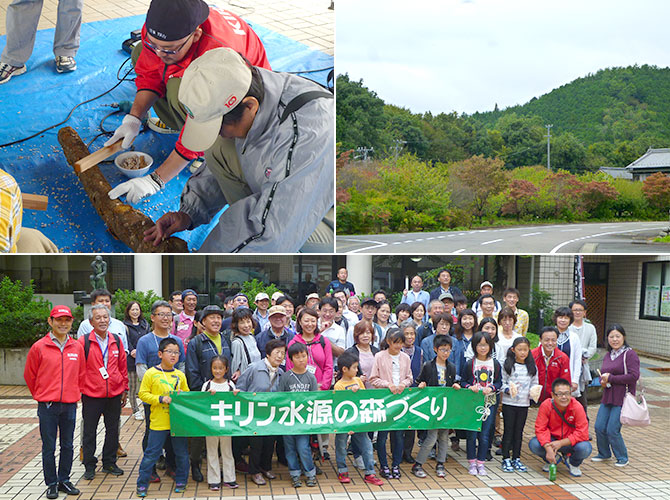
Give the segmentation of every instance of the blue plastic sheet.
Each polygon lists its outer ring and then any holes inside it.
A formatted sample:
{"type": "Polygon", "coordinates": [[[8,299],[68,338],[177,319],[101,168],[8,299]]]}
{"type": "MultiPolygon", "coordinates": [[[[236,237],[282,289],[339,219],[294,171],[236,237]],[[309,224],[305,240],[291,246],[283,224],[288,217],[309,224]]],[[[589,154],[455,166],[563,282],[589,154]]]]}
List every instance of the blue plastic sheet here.
{"type": "MultiPolygon", "coordinates": [[[[99,131],[100,120],[113,110],[109,105],[124,100],[132,101],[136,90],[134,82],[123,82],[109,94],[78,108],[68,122],[24,143],[0,148],[0,168],[14,176],[23,192],[49,196],[48,211],[24,210],[24,225],[42,231],[64,252],[130,252],[129,248],[113,237],[95,211],[71,166],[67,163],[57,139],[57,130],[63,126],[73,127],[87,144],[99,131]]],[[[0,86],[0,145],[28,136],[65,119],[72,107],[106,91],[118,82],[117,72],[128,56],[120,47],[131,31],[142,27],[144,15],[83,24],[81,31],[81,46],[76,58],[78,70],[67,74],[56,74],[52,53],[53,29],[39,31],[32,56],[27,64],[28,72],[0,86]]],[[[273,70],[295,72],[333,67],[333,57],[258,25],[251,25],[264,43],[273,70]]],[[[190,174],[187,168],[156,195],[133,205],[155,221],[166,212],[178,209],[180,193],[190,174]]],[[[156,168],[174,148],[177,135],[162,135],[149,131],[140,134],[134,144],[136,149],[151,154],[156,168]]],[[[210,224],[176,234],[188,242],[190,250],[197,250],[218,220],[218,215],[210,224]]],[[[103,163],[100,168],[113,187],[126,179],[112,163],[103,163]]],[[[104,121],[105,130],[115,130],[124,115],[119,113],[104,121]]],[[[325,85],[328,70],[302,75],[325,85]]],[[[106,138],[100,137],[88,148],[93,151],[101,147],[106,138]]],[[[131,67],[129,61],[120,72],[121,77],[131,67]]],[[[0,38],[0,47],[5,47],[5,36],[0,38]]]]}

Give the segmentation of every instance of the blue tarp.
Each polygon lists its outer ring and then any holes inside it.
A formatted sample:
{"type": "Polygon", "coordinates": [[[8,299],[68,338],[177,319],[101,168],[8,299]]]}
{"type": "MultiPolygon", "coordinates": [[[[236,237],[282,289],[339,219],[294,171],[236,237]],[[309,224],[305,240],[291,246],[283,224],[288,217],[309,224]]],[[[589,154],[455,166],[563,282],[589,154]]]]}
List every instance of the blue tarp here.
{"type": "MultiPolygon", "coordinates": [[[[99,131],[100,120],[113,109],[108,105],[124,100],[132,101],[136,90],[134,82],[123,82],[109,94],[78,108],[67,123],[26,142],[0,149],[0,168],[14,176],[23,192],[49,196],[48,211],[24,210],[24,225],[43,231],[63,252],[129,252],[129,248],[108,233],[104,223],[98,216],[72,168],[68,165],[57,139],[57,130],[64,126],[73,127],[87,144],[99,131]]],[[[103,93],[118,82],[117,71],[129,55],[121,50],[121,45],[131,31],[142,27],[144,15],[83,24],[81,31],[81,46],[76,58],[78,69],[73,73],[57,74],[54,66],[52,48],[54,29],[38,31],[34,52],[27,64],[28,72],[0,86],[0,145],[28,136],[63,120],[74,105],[103,93]]],[[[333,57],[258,25],[251,25],[264,43],[273,70],[295,72],[333,67],[333,57]]],[[[162,191],[134,205],[155,221],[166,212],[178,209],[180,193],[190,174],[187,168],[162,191]]],[[[134,144],[137,150],[149,153],[154,159],[154,169],[164,160],[173,148],[177,135],[160,135],[150,131],[139,134],[134,144]]],[[[189,249],[198,249],[218,217],[210,225],[176,234],[189,243],[189,249]]],[[[126,179],[111,162],[99,166],[113,187],[126,179]]],[[[124,116],[120,112],[104,122],[105,130],[114,130],[124,116]]],[[[328,70],[302,75],[325,85],[328,70]]],[[[98,150],[106,139],[101,136],[90,147],[91,151],[98,150]]],[[[130,68],[129,61],[120,72],[121,77],[130,68]]],[[[5,47],[5,36],[0,38],[0,47],[5,47]]]]}

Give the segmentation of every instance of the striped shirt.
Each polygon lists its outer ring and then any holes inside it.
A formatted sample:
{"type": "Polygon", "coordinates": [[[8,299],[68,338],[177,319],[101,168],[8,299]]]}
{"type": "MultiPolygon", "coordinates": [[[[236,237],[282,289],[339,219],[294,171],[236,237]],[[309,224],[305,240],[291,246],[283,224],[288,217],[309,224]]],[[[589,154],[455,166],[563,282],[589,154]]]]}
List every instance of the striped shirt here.
{"type": "Polygon", "coordinates": [[[22,217],[22,202],[21,193],[17,183],[13,177],[0,169],[0,253],[15,253],[17,250],[17,243],[21,229],[22,217]]]}
{"type": "Polygon", "coordinates": [[[502,378],[503,384],[501,390],[503,391],[502,398],[502,403],[507,405],[521,407],[526,407],[530,406],[530,396],[529,392],[531,387],[538,384],[538,377],[537,373],[531,377],[528,373],[527,368],[525,364],[515,363],[511,375],[507,374],[506,370],[502,368],[502,378]],[[514,382],[519,392],[514,399],[504,391],[509,388],[509,382],[514,382]]]}

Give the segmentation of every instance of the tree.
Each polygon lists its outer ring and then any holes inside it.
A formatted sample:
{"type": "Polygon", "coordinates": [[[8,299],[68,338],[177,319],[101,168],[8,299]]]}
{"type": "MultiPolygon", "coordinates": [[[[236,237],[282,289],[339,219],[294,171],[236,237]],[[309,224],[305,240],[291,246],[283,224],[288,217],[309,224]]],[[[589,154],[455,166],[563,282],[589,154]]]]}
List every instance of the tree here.
{"type": "Polygon", "coordinates": [[[643,182],[642,190],[650,205],[660,210],[667,210],[670,206],[670,176],[657,172],[647,177],[643,182]]]}
{"type": "Polygon", "coordinates": [[[531,181],[520,179],[515,179],[510,182],[510,190],[508,198],[509,201],[502,206],[502,215],[515,215],[518,220],[529,211],[529,205],[532,199],[537,195],[539,188],[531,181]]]}
{"type": "Polygon", "coordinates": [[[462,201],[469,204],[473,213],[481,221],[486,212],[488,198],[504,189],[507,179],[503,161],[497,158],[493,159],[480,156],[475,156],[455,164],[452,168],[450,178],[454,187],[452,195],[462,201]]]}

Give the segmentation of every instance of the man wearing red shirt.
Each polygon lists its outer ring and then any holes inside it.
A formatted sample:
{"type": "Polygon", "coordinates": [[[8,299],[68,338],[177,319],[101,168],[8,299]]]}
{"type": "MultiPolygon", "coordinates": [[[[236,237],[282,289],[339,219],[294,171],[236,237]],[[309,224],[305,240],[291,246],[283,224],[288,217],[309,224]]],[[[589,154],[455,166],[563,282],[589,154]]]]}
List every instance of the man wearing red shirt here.
{"type": "Polygon", "coordinates": [[[570,361],[569,357],[557,348],[558,331],[556,327],[544,327],[540,334],[540,345],[531,351],[535,361],[538,371],[538,383],[543,386],[539,401],[542,402],[551,396],[551,388],[554,380],[560,377],[570,380],[570,361]]]}
{"type": "Polygon", "coordinates": [[[128,376],[125,350],[119,336],[108,332],[110,313],[105,305],[93,305],[90,310],[89,319],[93,331],[79,339],[86,361],[85,377],[81,386],[83,409],[83,460],[85,468],[84,478],[90,480],[94,478],[97,459],[95,455],[97,427],[100,416],[104,416],[105,430],[105,438],[102,459],[104,472],[121,476],[124,472],[116,464],[119,435],[119,423],[121,408],[126,404],[128,388],[128,376]]]}
{"type": "Polygon", "coordinates": [[[588,438],[588,422],[583,408],[579,402],[571,396],[571,384],[568,378],[557,378],[552,384],[552,399],[547,399],[540,405],[535,424],[535,436],[529,441],[529,447],[532,452],[541,457],[546,463],[542,471],[548,472],[550,464],[557,464],[562,461],[566,464],[571,475],[577,477],[582,475],[579,465],[592,453],[592,447],[588,438]]]}
{"type": "Polygon", "coordinates": [[[73,317],[69,308],[65,306],[57,306],[52,309],[48,322],[52,331],[33,344],[28,354],[24,371],[24,378],[33,397],[38,403],[38,413],[40,433],[42,442],[42,468],[47,487],[46,498],[57,499],[59,490],[71,495],[79,495],[80,491],[69,481],[73,458],[73,441],[77,403],[80,398],[80,385],[85,375],[84,351],[81,345],[69,336],[73,323],[73,317]],[[55,455],[56,437],[60,433],[60,454],[58,470],[56,470],[55,455]]]}
{"type": "MultiPolygon", "coordinates": [[[[243,56],[254,66],[271,69],[262,42],[245,21],[230,12],[209,6],[202,0],[152,0],[142,31],[142,43],[132,52],[135,63],[137,93],[130,111],[124,118],[122,124],[104,145],[110,145],[123,138],[123,147],[128,148],[139,133],[142,119],[152,106],[163,124],[174,130],[182,130],[186,119],[186,111],[178,101],[178,91],[184,71],[197,57],[214,48],[221,47],[231,48],[243,56]]],[[[181,143],[181,133],[175,148],[164,162],[150,175],[126,181],[110,191],[109,196],[114,199],[126,193],[128,203],[135,203],[145,196],[153,195],[182,170],[193,159],[202,156],[203,152],[189,150],[181,143]]]]}

